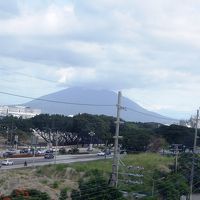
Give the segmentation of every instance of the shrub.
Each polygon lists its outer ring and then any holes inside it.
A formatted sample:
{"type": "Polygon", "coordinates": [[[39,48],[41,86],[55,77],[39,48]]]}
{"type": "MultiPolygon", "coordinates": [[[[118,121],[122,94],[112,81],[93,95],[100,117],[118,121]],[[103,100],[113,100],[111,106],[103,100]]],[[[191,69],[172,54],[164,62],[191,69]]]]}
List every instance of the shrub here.
{"type": "Polygon", "coordinates": [[[76,147],[71,148],[68,152],[70,154],[75,154],[79,153],[79,149],[76,147]]]}
{"type": "Polygon", "coordinates": [[[60,195],[59,200],[66,200],[68,196],[67,195],[67,188],[65,188],[60,191],[60,195]]]}
{"type": "Polygon", "coordinates": [[[54,181],[52,187],[55,189],[59,187],[59,183],[56,181],[54,181]]]}
{"type": "Polygon", "coordinates": [[[59,151],[60,154],[63,155],[67,154],[66,149],[64,148],[60,148],[59,151]]]}

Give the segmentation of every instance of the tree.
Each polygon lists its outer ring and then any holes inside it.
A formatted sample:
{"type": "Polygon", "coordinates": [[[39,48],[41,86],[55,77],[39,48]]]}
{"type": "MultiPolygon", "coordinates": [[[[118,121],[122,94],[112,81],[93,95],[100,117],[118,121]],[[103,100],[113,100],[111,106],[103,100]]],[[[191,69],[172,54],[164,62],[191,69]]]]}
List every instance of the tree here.
{"type": "MultiPolygon", "coordinates": [[[[191,178],[191,174],[192,162],[192,157],[193,157],[192,153],[182,153],[179,157],[178,161],[179,165],[178,169],[179,173],[181,173],[186,179],[189,184],[191,178]]],[[[197,154],[195,154],[194,157],[194,177],[200,177],[200,156],[197,154]]],[[[195,192],[199,192],[200,190],[200,184],[199,179],[195,178],[194,178],[193,185],[193,191],[195,192]]]]}
{"type": "Polygon", "coordinates": [[[128,151],[126,152],[140,152],[145,151],[147,150],[151,140],[151,136],[152,137],[147,130],[138,130],[130,129],[130,130],[126,132],[122,132],[123,139],[122,142],[122,147],[128,151]]]}
{"type": "Polygon", "coordinates": [[[108,182],[97,173],[98,174],[94,177],[93,177],[86,181],[80,181],[78,190],[73,190],[71,196],[72,200],[83,200],[81,199],[88,200],[103,200],[118,199],[120,198],[122,200],[124,199],[122,195],[118,190],[118,189],[112,187],[108,185],[108,182]]]}
{"type": "Polygon", "coordinates": [[[181,174],[169,173],[165,178],[158,181],[156,185],[158,192],[162,197],[163,200],[178,200],[183,195],[187,195],[189,192],[189,186],[185,177],[181,174]]]}
{"type": "Polygon", "coordinates": [[[164,138],[158,137],[152,137],[151,140],[149,147],[148,146],[149,151],[154,152],[158,152],[161,148],[165,147],[167,143],[166,142],[164,138]]]}
{"type": "Polygon", "coordinates": [[[167,143],[172,144],[182,144],[186,146],[186,147],[190,147],[193,146],[194,136],[194,129],[176,125],[166,126],[163,125],[156,129],[155,128],[155,132],[157,136],[163,137],[166,141],[167,143]]]}

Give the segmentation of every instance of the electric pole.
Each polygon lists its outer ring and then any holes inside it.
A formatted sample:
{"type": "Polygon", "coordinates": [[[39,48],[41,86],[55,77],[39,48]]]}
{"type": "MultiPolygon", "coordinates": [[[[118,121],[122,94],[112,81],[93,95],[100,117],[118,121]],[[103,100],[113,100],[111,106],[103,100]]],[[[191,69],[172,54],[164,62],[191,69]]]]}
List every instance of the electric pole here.
{"type": "Polygon", "coordinates": [[[118,102],[116,106],[117,106],[117,112],[116,129],[115,135],[114,137],[115,141],[114,146],[114,152],[112,168],[111,183],[111,185],[117,187],[118,183],[118,176],[119,160],[119,134],[120,118],[120,110],[122,109],[121,104],[121,99],[122,95],[120,90],[118,93],[118,102]]]}
{"type": "Polygon", "coordinates": [[[57,158],[57,153],[58,139],[58,131],[56,131],[56,143],[55,156],[54,164],[56,164],[57,158]]]}
{"type": "Polygon", "coordinates": [[[190,185],[190,200],[192,200],[193,185],[194,173],[194,165],[196,150],[197,137],[198,127],[199,113],[199,109],[197,110],[196,123],[195,129],[194,144],[193,149],[192,164],[191,172],[190,185]]]}
{"type": "Polygon", "coordinates": [[[172,144],[173,148],[173,154],[175,150],[175,170],[174,168],[175,172],[176,173],[177,173],[178,165],[178,156],[179,152],[181,149],[182,148],[179,149],[179,146],[184,146],[181,144],[172,144]]]}

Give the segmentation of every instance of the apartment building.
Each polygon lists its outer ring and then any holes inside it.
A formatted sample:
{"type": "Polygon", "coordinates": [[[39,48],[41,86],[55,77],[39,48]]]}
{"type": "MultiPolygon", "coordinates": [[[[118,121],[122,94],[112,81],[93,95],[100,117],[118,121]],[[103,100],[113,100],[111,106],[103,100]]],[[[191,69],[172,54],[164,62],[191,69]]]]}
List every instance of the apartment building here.
{"type": "Polygon", "coordinates": [[[2,105],[4,106],[0,106],[0,116],[7,116],[22,117],[24,119],[31,118],[37,115],[41,114],[41,110],[39,109],[33,109],[29,107],[23,106],[8,106],[2,105]]]}

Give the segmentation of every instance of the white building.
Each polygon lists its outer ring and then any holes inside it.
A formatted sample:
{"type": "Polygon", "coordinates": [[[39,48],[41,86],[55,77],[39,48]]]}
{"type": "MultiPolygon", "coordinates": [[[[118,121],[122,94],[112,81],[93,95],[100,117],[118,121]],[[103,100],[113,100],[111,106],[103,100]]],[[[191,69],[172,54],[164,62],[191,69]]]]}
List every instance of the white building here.
{"type": "Polygon", "coordinates": [[[41,114],[41,110],[39,109],[33,109],[29,107],[21,106],[0,106],[0,116],[11,116],[9,115],[16,117],[22,117],[24,119],[31,118],[37,115],[41,114]]]}

